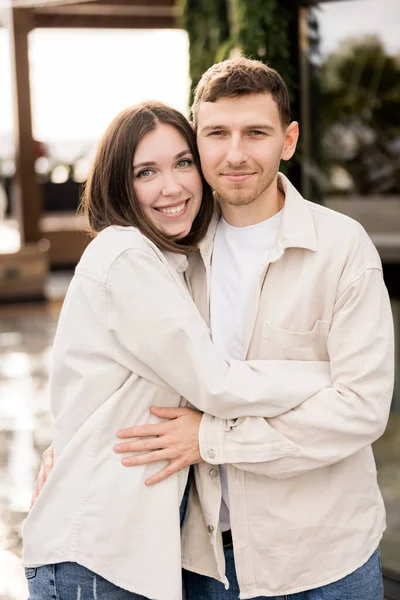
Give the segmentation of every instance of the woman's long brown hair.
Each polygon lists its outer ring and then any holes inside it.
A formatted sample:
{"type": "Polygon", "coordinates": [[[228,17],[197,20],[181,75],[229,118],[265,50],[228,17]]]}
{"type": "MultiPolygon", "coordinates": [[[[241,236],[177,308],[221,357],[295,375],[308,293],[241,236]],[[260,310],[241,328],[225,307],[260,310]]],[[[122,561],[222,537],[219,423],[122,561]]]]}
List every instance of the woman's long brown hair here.
{"type": "Polygon", "coordinates": [[[204,236],[210,223],[214,208],[214,202],[211,190],[202,175],[195,134],[187,119],[178,111],[162,103],[156,102],[146,102],[127,109],[120,113],[111,123],[102,137],[83,192],[80,211],[87,216],[91,230],[94,234],[111,225],[132,226],[137,228],[163,251],[188,254],[196,250],[199,243],[204,236]],[[194,221],[190,232],[186,237],[179,239],[164,234],[154,226],[144,214],[137,199],[134,188],[133,158],[138,145],[145,135],[156,128],[160,124],[172,125],[183,137],[188,145],[201,176],[203,187],[203,196],[200,209],[194,221]]]}

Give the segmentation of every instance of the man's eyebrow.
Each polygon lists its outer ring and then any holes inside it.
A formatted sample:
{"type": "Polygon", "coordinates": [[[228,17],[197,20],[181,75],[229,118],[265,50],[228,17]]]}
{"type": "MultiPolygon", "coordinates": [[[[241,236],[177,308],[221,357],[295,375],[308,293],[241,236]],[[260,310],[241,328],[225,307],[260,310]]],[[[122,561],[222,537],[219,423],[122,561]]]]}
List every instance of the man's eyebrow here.
{"type": "Polygon", "coordinates": [[[246,126],[246,129],[249,130],[262,130],[275,131],[275,129],[272,125],[268,124],[256,124],[252,125],[246,126]]]}
{"type": "MultiPolygon", "coordinates": [[[[242,129],[245,130],[258,130],[275,131],[275,129],[272,125],[264,123],[265,124],[253,124],[247,125],[242,129]]],[[[212,125],[205,126],[204,128],[200,128],[200,132],[205,132],[217,130],[222,130],[226,129],[226,125],[216,125],[210,124],[212,125]]]]}
{"type": "MultiPolygon", "coordinates": [[[[146,166],[155,166],[157,163],[153,161],[145,161],[147,162],[143,162],[135,164],[134,164],[133,168],[135,169],[146,166]]],[[[191,150],[188,148],[175,155],[173,160],[177,160],[180,158],[188,154],[192,154],[191,150]]]]}
{"type": "Polygon", "coordinates": [[[222,125],[209,125],[203,128],[200,128],[200,131],[205,132],[203,131],[207,131],[216,130],[225,129],[226,126],[222,125]]]}

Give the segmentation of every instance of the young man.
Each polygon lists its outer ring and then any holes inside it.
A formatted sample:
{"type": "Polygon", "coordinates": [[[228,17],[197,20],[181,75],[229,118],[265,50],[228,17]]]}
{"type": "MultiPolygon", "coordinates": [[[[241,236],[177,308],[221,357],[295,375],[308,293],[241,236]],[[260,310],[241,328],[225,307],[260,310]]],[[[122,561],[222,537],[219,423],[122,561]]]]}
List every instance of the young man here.
{"type": "MultiPolygon", "coordinates": [[[[197,413],[189,409],[155,410],[158,415],[173,420],[152,429],[154,453],[130,458],[131,465],[168,458],[171,463],[149,482],[153,484],[188,464],[200,463],[195,466],[196,486],[192,486],[183,531],[183,563],[186,570],[188,600],[238,598],[277,598],[320,600],[381,600],[383,593],[378,545],[385,527],[385,512],[378,485],[371,445],[385,430],[392,396],[393,378],[393,335],[390,305],[377,252],[362,227],[350,218],[304,200],[284,175],[278,174],[280,161],[292,158],[298,138],[298,124],[290,121],[289,92],[280,76],[262,63],[239,57],[213,66],[203,76],[194,99],[193,113],[204,175],[216,192],[220,208],[198,255],[192,260],[187,275],[196,303],[211,327],[213,339],[226,358],[329,360],[333,384],[285,414],[272,419],[252,418],[225,421],[204,414],[199,429],[197,413]],[[290,456],[282,454],[278,437],[293,448],[290,456]]],[[[148,441],[127,442],[124,451],[149,449],[148,441]]],[[[127,430],[126,436],[150,435],[146,427],[127,430]]]]}

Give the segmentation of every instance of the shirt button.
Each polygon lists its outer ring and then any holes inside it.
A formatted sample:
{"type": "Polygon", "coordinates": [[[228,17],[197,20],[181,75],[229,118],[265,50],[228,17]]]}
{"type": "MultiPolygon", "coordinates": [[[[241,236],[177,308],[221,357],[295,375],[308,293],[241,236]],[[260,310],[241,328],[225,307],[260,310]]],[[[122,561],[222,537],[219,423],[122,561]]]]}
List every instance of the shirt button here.
{"type": "Polygon", "coordinates": [[[184,474],[183,470],[179,470],[178,473],[178,477],[182,477],[184,474]]]}
{"type": "Polygon", "coordinates": [[[211,525],[209,525],[208,524],[207,529],[210,534],[214,532],[214,527],[211,525]]]}
{"type": "Polygon", "coordinates": [[[216,455],[214,450],[212,449],[211,448],[208,452],[208,454],[209,458],[214,459],[216,455]]]}
{"type": "Polygon", "coordinates": [[[218,475],[218,471],[215,469],[211,469],[209,472],[209,476],[212,478],[216,478],[218,475]]]}

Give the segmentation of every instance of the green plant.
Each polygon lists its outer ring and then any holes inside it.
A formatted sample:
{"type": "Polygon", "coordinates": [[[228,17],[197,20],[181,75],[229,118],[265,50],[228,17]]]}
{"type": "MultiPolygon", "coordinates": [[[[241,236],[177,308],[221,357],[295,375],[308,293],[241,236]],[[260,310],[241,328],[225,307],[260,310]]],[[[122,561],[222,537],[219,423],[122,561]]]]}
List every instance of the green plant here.
{"type": "Polygon", "coordinates": [[[193,96],[193,91],[202,75],[213,63],[227,58],[234,53],[240,53],[249,57],[261,60],[278,70],[293,93],[297,90],[293,57],[295,52],[297,57],[297,40],[292,40],[292,29],[297,9],[292,7],[292,3],[288,0],[178,0],[180,8],[180,24],[189,34],[190,54],[191,100],[193,96]]]}
{"type": "Polygon", "coordinates": [[[180,11],[180,25],[188,32],[189,40],[190,62],[189,67],[191,83],[190,105],[192,104],[193,96],[193,92],[199,81],[203,73],[214,63],[219,49],[226,41],[229,37],[230,33],[228,18],[228,8],[227,4],[228,0],[178,0],[178,4],[180,11]]]}

